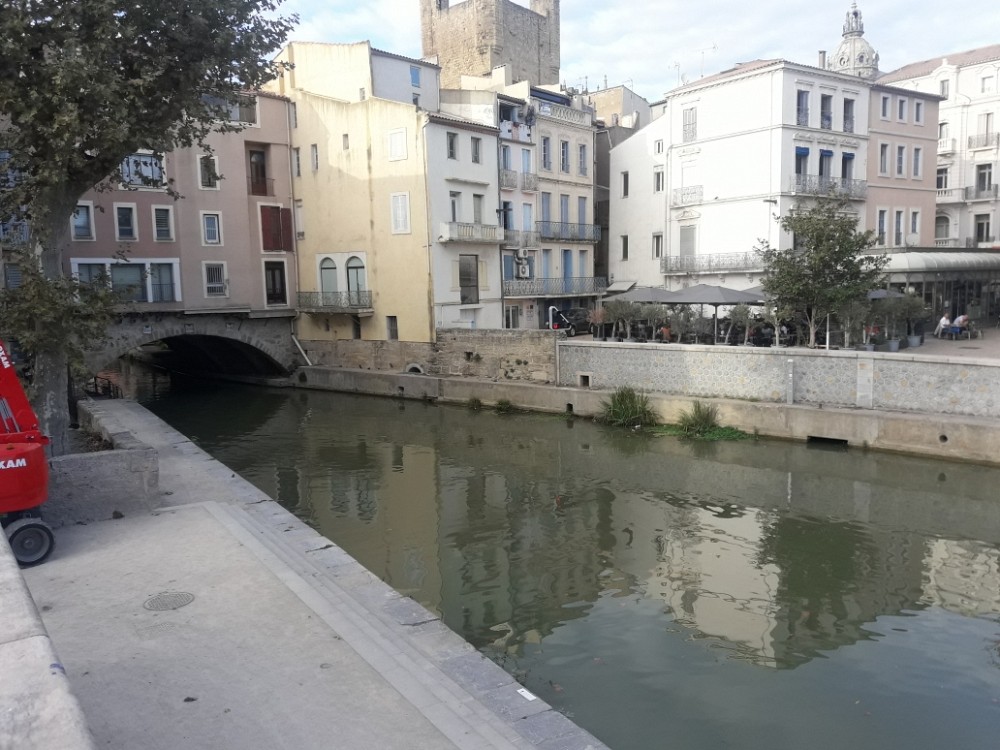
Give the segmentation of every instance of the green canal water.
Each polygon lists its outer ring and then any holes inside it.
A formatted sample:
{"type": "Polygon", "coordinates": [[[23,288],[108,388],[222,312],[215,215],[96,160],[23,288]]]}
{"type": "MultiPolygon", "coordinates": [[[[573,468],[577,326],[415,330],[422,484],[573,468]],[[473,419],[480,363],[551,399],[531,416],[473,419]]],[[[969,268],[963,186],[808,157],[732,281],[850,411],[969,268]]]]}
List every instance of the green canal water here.
{"type": "Polygon", "coordinates": [[[616,750],[660,748],[877,749],[998,747],[1000,718],[1000,471],[984,467],[776,442],[690,444],[671,438],[651,438],[554,416],[497,414],[421,403],[317,392],[206,386],[164,389],[162,379],[144,401],[151,410],[345,549],[392,586],[440,614],[447,624],[533,691],[616,750]]]}

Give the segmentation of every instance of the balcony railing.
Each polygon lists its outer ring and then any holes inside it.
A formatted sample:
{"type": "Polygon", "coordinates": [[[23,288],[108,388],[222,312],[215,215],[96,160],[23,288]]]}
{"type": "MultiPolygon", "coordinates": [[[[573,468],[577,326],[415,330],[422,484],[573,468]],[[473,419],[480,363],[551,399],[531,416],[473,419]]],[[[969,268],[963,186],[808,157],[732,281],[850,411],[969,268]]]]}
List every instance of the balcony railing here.
{"type": "Polygon", "coordinates": [[[989,200],[996,199],[998,195],[998,185],[992,185],[965,187],[965,200],[989,200]]]}
{"type": "Polygon", "coordinates": [[[694,186],[683,187],[674,189],[672,193],[672,205],[685,205],[694,204],[702,202],[703,196],[703,186],[698,185],[694,186]]]}
{"type": "Polygon", "coordinates": [[[798,108],[796,112],[796,124],[800,126],[809,126],[809,108],[798,108]]]}
{"type": "Polygon", "coordinates": [[[697,140],[697,127],[695,123],[685,123],[682,127],[682,139],[685,143],[697,140]]]}
{"type": "Polygon", "coordinates": [[[735,253],[723,253],[683,256],[666,256],[661,259],[661,274],[683,274],[758,271],[763,269],[762,259],[756,252],[739,252],[735,253]]]}
{"type": "Polygon", "coordinates": [[[570,242],[595,243],[599,241],[601,236],[601,227],[597,225],[576,223],[552,222],[541,221],[535,223],[541,240],[556,240],[570,242]]]}
{"type": "Polygon", "coordinates": [[[867,192],[867,181],[814,175],[795,174],[790,176],[789,185],[790,192],[797,193],[808,193],[820,195],[827,195],[838,193],[850,199],[864,199],[867,192]]]}
{"type": "Polygon", "coordinates": [[[959,247],[959,242],[958,238],[935,238],[935,247],[959,247]]]}
{"type": "Polygon", "coordinates": [[[820,118],[820,126],[822,129],[831,130],[833,123],[833,117],[832,112],[825,111],[821,111],[820,118]]]}
{"type": "Polygon", "coordinates": [[[591,126],[592,116],[590,112],[576,109],[541,100],[534,99],[532,103],[536,106],[539,115],[563,121],[572,124],[587,127],[591,126]]]}
{"type": "Polygon", "coordinates": [[[960,188],[945,188],[941,189],[937,189],[936,194],[937,201],[942,203],[953,202],[960,202],[964,200],[964,191],[960,188]]]}
{"type": "Polygon", "coordinates": [[[975,237],[970,237],[966,238],[966,247],[970,247],[974,248],[981,244],[993,244],[996,240],[996,236],[981,234],[975,237]]]}
{"type": "Polygon", "coordinates": [[[937,149],[937,154],[945,154],[954,153],[956,149],[956,138],[942,138],[938,140],[937,149]]]}
{"type": "Polygon", "coordinates": [[[602,277],[575,277],[571,278],[553,278],[511,279],[503,281],[503,292],[505,297],[542,297],[565,296],[602,295],[607,288],[607,280],[602,277]]]}
{"type": "Polygon", "coordinates": [[[248,178],[248,184],[249,194],[257,196],[274,196],[274,179],[262,178],[248,178]]]}
{"type": "Polygon", "coordinates": [[[450,222],[441,224],[439,241],[444,243],[453,242],[499,244],[504,241],[504,230],[502,226],[473,223],[450,222]]]}
{"type": "Polygon", "coordinates": [[[849,115],[845,115],[844,118],[843,128],[843,132],[848,133],[854,133],[855,122],[855,118],[849,115]]]}
{"type": "Polygon", "coordinates": [[[523,191],[530,192],[538,192],[538,176],[536,173],[528,172],[521,172],[521,186],[523,191]]]}
{"type": "Polygon", "coordinates": [[[987,148],[997,146],[1000,141],[1000,133],[995,132],[972,135],[968,137],[968,148],[972,149],[983,148],[987,148]]]}
{"type": "Polygon", "coordinates": [[[518,186],[518,174],[516,171],[509,169],[500,169],[500,189],[515,190],[518,186]]]}
{"type": "Polygon", "coordinates": [[[298,292],[298,308],[302,310],[312,310],[328,312],[338,312],[353,313],[362,310],[373,310],[372,293],[369,289],[365,291],[328,292],[298,292]]]}
{"type": "MultiPolygon", "coordinates": [[[[26,222],[20,221],[5,222],[7,223],[0,222],[0,243],[8,245],[13,245],[27,243],[29,236],[29,226],[26,222]]],[[[86,239],[93,237],[91,228],[91,234],[86,239]]]]}
{"type": "Polygon", "coordinates": [[[538,232],[529,230],[523,230],[505,229],[503,245],[507,248],[530,248],[539,246],[539,236],[538,232]]]}

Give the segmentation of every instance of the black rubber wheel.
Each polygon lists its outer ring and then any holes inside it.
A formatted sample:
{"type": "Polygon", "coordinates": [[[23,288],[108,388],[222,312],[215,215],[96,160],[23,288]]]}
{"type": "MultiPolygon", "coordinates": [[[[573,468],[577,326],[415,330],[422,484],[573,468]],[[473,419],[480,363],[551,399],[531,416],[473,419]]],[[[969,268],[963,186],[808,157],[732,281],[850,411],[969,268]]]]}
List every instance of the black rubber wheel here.
{"type": "Polygon", "coordinates": [[[570,325],[567,329],[567,335],[568,337],[572,337],[576,335],[576,331],[575,326],[570,325]]]}
{"type": "Polygon", "coordinates": [[[54,536],[51,529],[45,522],[35,518],[23,518],[10,523],[5,529],[7,539],[16,560],[24,568],[42,563],[51,553],[54,547],[54,536]]]}

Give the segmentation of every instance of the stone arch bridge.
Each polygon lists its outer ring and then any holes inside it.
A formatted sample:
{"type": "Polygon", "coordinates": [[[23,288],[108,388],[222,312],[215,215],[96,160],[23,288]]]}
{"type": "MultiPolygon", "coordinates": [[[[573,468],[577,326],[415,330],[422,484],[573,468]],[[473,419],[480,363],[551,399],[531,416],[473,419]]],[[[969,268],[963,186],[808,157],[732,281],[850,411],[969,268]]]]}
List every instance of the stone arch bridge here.
{"type": "Polygon", "coordinates": [[[108,330],[108,337],[100,348],[88,351],[85,364],[94,372],[111,367],[116,360],[132,349],[159,341],[165,343],[174,355],[186,361],[196,363],[199,370],[217,374],[271,376],[284,375],[304,363],[293,339],[294,313],[268,317],[250,317],[245,314],[222,313],[190,314],[167,312],[133,312],[124,314],[108,330]]]}

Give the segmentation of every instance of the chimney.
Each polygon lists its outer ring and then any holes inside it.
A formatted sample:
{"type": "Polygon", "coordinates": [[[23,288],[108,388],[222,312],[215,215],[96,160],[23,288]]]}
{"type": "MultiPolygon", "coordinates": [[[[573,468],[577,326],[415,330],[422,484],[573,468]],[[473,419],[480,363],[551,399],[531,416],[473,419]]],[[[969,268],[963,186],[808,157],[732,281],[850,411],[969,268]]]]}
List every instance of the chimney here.
{"type": "Polygon", "coordinates": [[[826,69],[827,67],[826,50],[820,50],[818,54],[819,59],[818,60],[818,67],[822,69],[826,69]]]}

